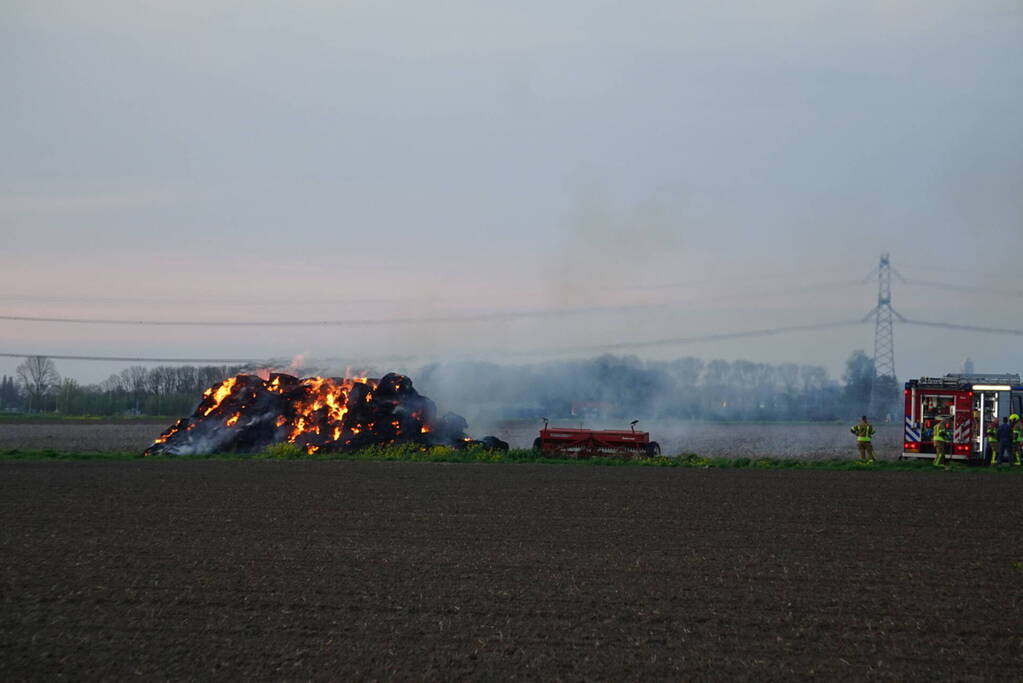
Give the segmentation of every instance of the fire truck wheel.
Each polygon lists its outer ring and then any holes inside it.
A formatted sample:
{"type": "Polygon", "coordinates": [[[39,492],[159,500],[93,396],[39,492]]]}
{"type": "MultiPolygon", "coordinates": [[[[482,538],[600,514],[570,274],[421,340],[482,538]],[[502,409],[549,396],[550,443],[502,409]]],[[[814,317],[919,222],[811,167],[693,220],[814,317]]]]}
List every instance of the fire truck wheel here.
{"type": "Polygon", "coordinates": [[[647,444],[645,449],[648,457],[657,457],[661,455],[661,450],[659,444],[656,442],[651,442],[647,444]]]}
{"type": "Polygon", "coordinates": [[[534,451],[539,452],[542,450],[542,442],[540,438],[536,438],[533,443],[532,448],[534,451]]]}

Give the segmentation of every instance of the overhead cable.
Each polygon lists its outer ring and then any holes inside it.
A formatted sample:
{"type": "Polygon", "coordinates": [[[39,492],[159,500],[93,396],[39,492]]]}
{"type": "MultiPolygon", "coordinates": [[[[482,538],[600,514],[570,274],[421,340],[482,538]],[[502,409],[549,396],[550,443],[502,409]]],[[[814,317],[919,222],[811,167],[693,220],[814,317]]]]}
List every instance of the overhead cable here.
{"type": "Polygon", "coordinates": [[[580,346],[551,348],[528,351],[501,350],[500,355],[529,356],[554,355],[561,353],[569,353],[613,351],[668,346],[677,346],[708,342],[769,336],[794,332],[811,331],[859,325],[863,324],[861,320],[848,320],[846,321],[805,325],[789,326],[734,332],[658,339],[652,340],[580,346]]]}
{"type": "Polygon", "coordinates": [[[128,362],[192,363],[203,364],[259,364],[268,363],[266,359],[213,358],[174,358],[154,357],[120,356],[77,355],[42,353],[22,353],[0,352],[0,357],[25,358],[38,356],[60,360],[97,361],[128,362]]]}
{"type": "MultiPolygon", "coordinates": [[[[820,330],[862,324],[858,319],[840,322],[769,328],[754,330],[684,337],[573,347],[564,347],[526,351],[504,350],[495,353],[518,356],[547,355],[593,351],[605,351],[680,345],[782,334],[792,332],[820,330]]],[[[136,362],[199,363],[219,363],[280,364],[279,360],[246,358],[180,358],[129,356],[112,356],[0,352],[0,357],[16,357],[21,358],[40,355],[55,359],[66,360],[136,362]]],[[[324,358],[316,360],[329,361],[340,359],[324,358]]],[[[411,356],[394,357],[408,360],[411,356]]]]}
{"type": "Polygon", "coordinates": [[[665,305],[649,306],[599,306],[568,309],[515,311],[429,317],[407,317],[383,319],[240,321],[162,320],[143,319],[139,320],[121,319],[0,315],[0,320],[65,324],[135,326],[239,327],[306,327],[329,326],[354,327],[427,324],[447,324],[528,318],[546,318],[602,312],[623,312],[640,308],[663,308],[665,305]]]}
{"type": "Polygon", "coordinates": [[[993,288],[976,285],[951,283],[927,280],[911,279],[904,279],[903,283],[908,285],[955,291],[966,291],[984,293],[995,295],[1014,297],[1023,297],[1023,290],[1014,290],[993,288]]]}
{"type": "Polygon", "coordinates": [[[899,322],[912,325],[942,328],[987,333],[1023,336],[1023,330],[1018,329],[998,328],[969,325],[958,324],[942,322],[933,322],[908,319],[900,317],[899,322]]]}

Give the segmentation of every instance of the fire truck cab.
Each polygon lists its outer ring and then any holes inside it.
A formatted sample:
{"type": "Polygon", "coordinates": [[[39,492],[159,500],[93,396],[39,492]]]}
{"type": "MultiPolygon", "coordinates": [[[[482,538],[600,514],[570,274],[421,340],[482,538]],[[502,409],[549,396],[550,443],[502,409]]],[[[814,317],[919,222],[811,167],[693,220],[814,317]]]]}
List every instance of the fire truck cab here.
{"type": "Polygon", "coordinates": [[[905,421],[903,458],[933,458],[935,451],[932,438],[935,425],[942,418],[950,418],[949,431],[953,436],[948,453],[950,459],[986,464],[991,460],[986,426],[1012,414],[1023,415],[1023,388],[1018,374],[948,374],[943,377],[924,377],[908,381],[905,385],[905,421]]]}

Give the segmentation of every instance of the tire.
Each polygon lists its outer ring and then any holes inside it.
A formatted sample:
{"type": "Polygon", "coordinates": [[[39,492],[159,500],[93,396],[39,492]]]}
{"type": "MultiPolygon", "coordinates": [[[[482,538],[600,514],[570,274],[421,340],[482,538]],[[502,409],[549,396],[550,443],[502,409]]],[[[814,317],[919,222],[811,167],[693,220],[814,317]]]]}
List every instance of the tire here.
{"type": "Polygon", "coordinates": [[[542,451],[542,441],[539,437],[534,440],[532,447],[533,451],[538,452],[538,453],[542,451]]]}
{"type": "Polygon", "coordinates": [[[661,451],[660,447],[658,443],[654,441],[647,444],[645,448],[647,457],[658,457],[661,455],[661,451]]]}

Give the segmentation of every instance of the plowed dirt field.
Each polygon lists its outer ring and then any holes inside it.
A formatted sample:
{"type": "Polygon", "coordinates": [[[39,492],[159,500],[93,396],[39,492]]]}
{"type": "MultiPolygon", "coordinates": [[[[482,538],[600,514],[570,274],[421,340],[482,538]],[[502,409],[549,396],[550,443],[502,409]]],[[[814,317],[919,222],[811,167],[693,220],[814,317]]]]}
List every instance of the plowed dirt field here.
{"type": "Polygon", "coordinates": [[[433,679],[788,679],[792,678],[1018,680],[1023,667],[1023,475],[988,472],[777,471],[537,465],[455,465],[349,462],[108,461],[100,463],[0,463],[0,679],[433,679]]]}

